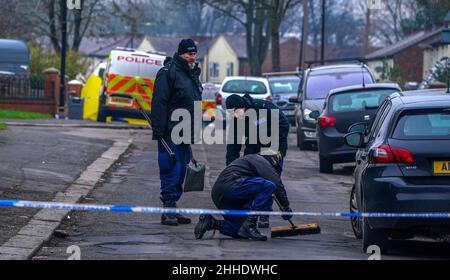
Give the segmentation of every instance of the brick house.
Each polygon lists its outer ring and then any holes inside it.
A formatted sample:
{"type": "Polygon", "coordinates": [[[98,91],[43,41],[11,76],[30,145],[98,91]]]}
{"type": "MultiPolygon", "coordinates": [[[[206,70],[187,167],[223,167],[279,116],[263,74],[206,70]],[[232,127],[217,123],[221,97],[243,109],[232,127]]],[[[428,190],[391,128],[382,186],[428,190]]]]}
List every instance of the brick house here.
{"type": "MultiPolygon", "coordinates": [[[[283,38],[280,43],[280,71],[283,72],[296,71],[298,68],[300,52],[301,45],[301,41],[293,36],[289,38],[283,38]]],[[[273,72],[272,67],[272,50],[269,48],[262,68],[264,73],[273,72]]],[[[306,49],[305,56],[305,61],[312,60],[314,59],[314,48],[308,45],[306,49]]]]}
{"type": "Polygon", "coordinates": [[[444,26],[432,29],[424,29],[416,32],[408,36],[396,43],[383,48],[369,54],[366,57],[369,66],[374,73],[377,79],[381,79],[382,72],[387,69],[383,66],[386,65],[392,69],[395,65],[399,67],[400,71],[400,80],[403,82],[421,82],[424,77],[424,58],[426,46],[439,39],[446,28],[444,26]]]}

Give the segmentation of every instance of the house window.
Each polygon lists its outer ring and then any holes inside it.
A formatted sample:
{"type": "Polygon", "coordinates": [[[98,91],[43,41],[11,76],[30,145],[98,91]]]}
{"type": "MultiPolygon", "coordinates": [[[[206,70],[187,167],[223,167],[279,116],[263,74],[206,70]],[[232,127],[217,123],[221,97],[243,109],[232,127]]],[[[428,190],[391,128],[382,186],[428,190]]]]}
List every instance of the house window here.
{"type": "Polygon", "coordinates": [[[234,74],[234,64],[232,63],[227,63],[227,76],[233,76],[234,74]]]}
{"type": "Polygon", "coordinates": [[[217,63],[210,63],[209,66],[209,74],[210,78],[219,78],[219,64],[217,63]]]}

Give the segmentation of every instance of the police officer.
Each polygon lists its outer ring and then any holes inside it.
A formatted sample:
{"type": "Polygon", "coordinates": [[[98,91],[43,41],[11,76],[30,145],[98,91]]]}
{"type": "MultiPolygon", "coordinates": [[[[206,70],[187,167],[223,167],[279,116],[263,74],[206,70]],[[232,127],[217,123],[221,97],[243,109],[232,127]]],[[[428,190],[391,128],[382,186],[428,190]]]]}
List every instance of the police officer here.
{"type": "MultiPolygon", "coordinates": [[[[260,132],[260,125],[267,121],[267,131],[271,133],[271,114],[274,110],[278,110],[279,118],[279,122],[276,124],[279,128],[279,150],[284,160],[288,147],[287,140],[289,132],[289,121],[282,111],[275,105],[271,102],[264,100],[254,99],[249,95],[247,94],[242,97],[236,94],[229,96],[226,100],[226,110],[233,110],[235,125],[234,136],[234,143],[227,144],[226,163],[228,165],[236,159],[240,157],[242,146],[237,140],[238,130],[236,129],[237,119],[244,119],[246,111],[250,109],[255,110],[257,118],[256,122],[247,118],[245,120],[245,132],[244,136],[246,137],[244,155],[259,153],[264,145],[259,142],[259,137],[257,137],[257,144],[250,144],[249,131],[255,131],[260,132]],[[261,113],[262,109],[267,111],[267,120],[263,119],[261,113]],[[250,127],[256,125],[256,129],[250,127]]],[[[269,228],[269,216],[261,216],[258,225],[261,228],[269,228]]],[[[284,165],[282,160],[280,165],[284,165]]]]}
{"type": "MultiPolygon", "coordinates": [[[[282,168],[280,164],[281,159],[281,155],[269,155],[251,154],[238,159],[226,167],[219,176],[212,189],[212,198],[214,203],[218,209],[261,211],[272,211],[273,195],[279,200],[285,212],[292,212],[284,186],[280,177],[282,168]]],[[[224,215],[224,220],[216,220],[212,215],[201,215],[194,232],[197,239],[201,239],[206,232],[210,230],[219,230],[222,234],[236,238],[244,238],[261,241],[266,241],[267,237],[261,234],[258,230],[256,225],[258,216],[242,216],[224,215]]],[[[292,216],[282,216],[286,220],[290,219],[292,216]]]]}
{"type": "MultiPolygon", "coordinates": [[[[153,96],[151,117],[153,134],[153,140],[158,140],[158,161],[160,173],[161,189],[161,194],[160,198],[164,207],[171,208],[176,208],[176,203],[180,198],[182,194],[182,185],[185,178],[187,166],[190,160],[191,156],[190,144],[194,142],[194,131],[193,127],[194,119],[194,102],[202,100],[202,86],[199,79],[201,71],[196,62],[197,51],[197,47],[195,43],[192,39],[184,39],[179,43],[178,52],[174,55],[173,59],[169,58],[165,61],[164,66],[158,73],[156,78],[153,96]],[[171,136],[172,129],[179,122],[171,121],[171,114],[178,109],[184,109],[188,110],[191,116],[192,127],[191,142],[177,145],[172,141],[171,136]],[[161,142],[163,138],[176,156],[175,161],[171,158],[161,142]]],[[[165,225],[175,226],[179,224],[187,224],[192,223],[190,219],[181,215],[163,214],[161,218],[161,223],[165,225]]]]}

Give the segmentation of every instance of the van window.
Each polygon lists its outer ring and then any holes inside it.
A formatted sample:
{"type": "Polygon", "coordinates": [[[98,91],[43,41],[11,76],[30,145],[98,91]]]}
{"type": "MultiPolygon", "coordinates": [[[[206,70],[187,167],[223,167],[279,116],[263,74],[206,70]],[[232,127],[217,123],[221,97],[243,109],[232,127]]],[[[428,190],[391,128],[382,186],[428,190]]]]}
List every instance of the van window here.
{"type": "Polygon", "coordinates": [[[328,95],[331,90],[337,88],[355,85],[362,85],[363,81],[363,74],[366,83],[369,84],[373,82],[371,75],[366,71],[362,72],[361,70],[357,72],[351,72],[329,73],[324,74],[318,73],[312,73],[307,80],[306,89],[306,99],[325,99],[328,95]]]}
{"type": "Polygon", "coordinates": [[[450,140],[450,111],[444,111],[428,111],[414,112],[414,111],[403,113],[396,125],[393,136],[394,139],[409,140],[430,140],[434,139],[445,140],[450,140]]]}

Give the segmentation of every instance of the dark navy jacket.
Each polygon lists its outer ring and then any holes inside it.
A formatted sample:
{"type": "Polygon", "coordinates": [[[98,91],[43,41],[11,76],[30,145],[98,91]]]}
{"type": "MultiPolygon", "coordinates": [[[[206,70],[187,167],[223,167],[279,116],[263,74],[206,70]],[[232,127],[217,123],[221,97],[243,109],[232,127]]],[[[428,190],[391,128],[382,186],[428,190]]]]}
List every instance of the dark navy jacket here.
{"type": "MultiPolygon", "coordinates": [[[[199,79],[201,71],[197,65],[194,69],[190,68],[187,62],[176,53],[173,59],[166,59],[164,66],[157,74],[153,95],[151,116],[153,135],[153,140],[159,140],[162,138],[170,138],[173,127],[180,121],[171,121],[170,119],[173,112],[177,109],[187,109],[191,115],[192,133],[194,126],[194,101],[201,101],[203,88],[199,79]]],[[[194,137],[192,136],[192,142],[194,137]]]]}
{"type": "Polygon", "coordinates": [[[248,178],[256,177],[263,178],[275,184],[276,188],[275,195],[285,209],[289,207],[289,202],[286,191],[281,179],[281,175],[272,164],[262,156],[257,154],[251,154],[238,159],[233,162],[224,169],[219,176],[212,189],[212,198],[216,206],[219,207],[222,200],[223,196],[235,186],[241,182],[248,178]]]}
{"type": "MultiPolygon", "coordinates": [[[[249,95],[247,94],[243,96],[246,104],[246,109],[254,109],[257,114],[258,120],[260,120],[260,110],[267,110],[267,129],[270,137],[271,127],[271,110],[275,109],[279,109],[279,150],[284,159],[287,153],[288,147],[287,139],[289,134],[289,122],[287,118],[281,110],[277,106],[270,102],[265,100],[254,99],[249,95]]],[[[264,146],[259,141],[259,135],[257,144],[250,144],[248,137],[251,130],[250,126],[257,126],[258,136],[259,134],[259,125],[254,123],[249,122],[248,117],[245,124],[245,136],[247,139],[245,145],[244,155],[255,154],[259,153],[264,146]]],[[[235,160],[240,157],[240,152],[242,148],[242,144],[237,144],[237,120],[234,120],[235,133],[230,137],[234,137],[234,144],[227,144],[226,165],[228,165],[235,160]]],[[[267,145],[268,148],[271,145],[267,145]]]]}

